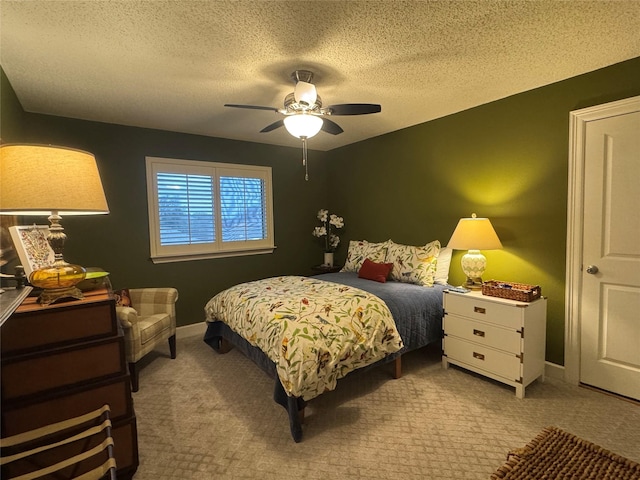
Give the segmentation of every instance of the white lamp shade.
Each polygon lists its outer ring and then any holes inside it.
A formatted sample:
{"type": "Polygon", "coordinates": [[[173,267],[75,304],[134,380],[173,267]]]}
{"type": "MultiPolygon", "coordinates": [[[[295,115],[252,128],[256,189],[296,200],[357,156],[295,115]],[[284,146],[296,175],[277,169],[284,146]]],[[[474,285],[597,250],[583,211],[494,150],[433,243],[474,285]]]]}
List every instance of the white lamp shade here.
{"type": "Polygon", "coordinates": [[[63,216],[72,215],[105,214],[109,211],[94,155],[83,151],[60,147],[36,145],[9,145],[0,145],[0,213],[15,215],[50,215],[53,211],[63,216]]]}
{"type": "Polygon", "coordinates": [[[476,218],[475,216],[471,218],[464,218],[460,219],[447,246],[450,248],[458,250],[486,250],[501,249],[502,245],[491,223],[488,218],[476,218]]]}
{"type": "Polygon", "coordinates": [[[292,135],[298,138],[310,138],[316,135],[321,130],[323,123],[322,119],[315,115],[301,113],[284,117],[284,124],[288,132],[292,135]]]}
{"type": "Polygon", "coordinates": [[[311,106],[315,105],[317,97],[316,87],[312,84],[307,82],[301,81],[297,81],[294,92],[294,97],[297,103],[307,104],[305,105],[311,106]]]}

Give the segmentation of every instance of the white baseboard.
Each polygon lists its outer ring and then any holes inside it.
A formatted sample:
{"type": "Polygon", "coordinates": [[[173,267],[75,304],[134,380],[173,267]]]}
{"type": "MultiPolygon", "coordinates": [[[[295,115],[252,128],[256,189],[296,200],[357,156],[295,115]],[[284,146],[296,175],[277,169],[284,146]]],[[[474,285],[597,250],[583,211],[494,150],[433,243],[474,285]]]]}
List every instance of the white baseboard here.
{"type": "Polygon", "coordinates": [[[187,326],[180,326],[176,328],[176,338],[178,339],[185,338],[198,335],[203,337],[206,330],[206,322],[203,321],[198,323],[186,325],[187,326]]]}
{"type": "Polygon", "coordinates": [[[563,380],[564,382],[564,376],[565,368],[564,366],[549,362],[545,362],[545,376],[548,377],[563,380]]]}

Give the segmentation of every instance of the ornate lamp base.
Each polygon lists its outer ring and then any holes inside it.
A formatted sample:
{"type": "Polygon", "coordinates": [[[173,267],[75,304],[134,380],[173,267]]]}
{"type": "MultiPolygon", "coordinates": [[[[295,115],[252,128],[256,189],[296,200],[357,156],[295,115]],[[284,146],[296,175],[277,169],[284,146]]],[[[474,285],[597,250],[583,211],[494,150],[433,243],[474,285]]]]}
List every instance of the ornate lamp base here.
{"type": "Polygon", "coordinates": [[[468,277],[463,285],[464,288],[471,290],[481,290],[483,282],[482,278],[479,277],[473,278],[468,277]]]}
{"type": "Polygon", "coordinates": [[[38,300],[40,304],[47,305],[63,298],[70,297],[78,299],[84,298],[82,292],[75,286],[85,278],[86,270],[81,266],[67,263],[64,259],[62,253],[66,239],[66,235],[60,223],[61,218],[56,210],[48,218],[51,223],[47,239],[54,253],[54,261],[52,265],[47,267],[42,268],[31,273],[29,280],[32,285],[44,289],[38,300]]]}
{"type": "Polygon", "coordinates": [[[43,289],[43,290],[37,301],[43,305],[48,305],[60,299],[69,297],[77,299],[84,298],[82,292],[75,286],[85,278],[86,272],[84,268],[78,265],[69,264],[63,261],[55,261],[52,266],[37,270],[32,273],[29,280],[32,285],[43,289]]]}
{"type": "Polygon", "coordinates": [[[38,301],[40,304],[45,306],[64,298],[74,298],[79,300],[84,298],[83,294],[78,288],[73,286],[74,287],[70,287],[58,289],[44,289],[38,298],[38,301]]]}
{"type": "Polygon", "coordinates": [[[478,250],[470,250],[462,257],[461,261],[462,271],[467,277],[464,287],[471,290],[480,290],[482,287],[482,276],[486,268],[486,257],[478,250]]]}

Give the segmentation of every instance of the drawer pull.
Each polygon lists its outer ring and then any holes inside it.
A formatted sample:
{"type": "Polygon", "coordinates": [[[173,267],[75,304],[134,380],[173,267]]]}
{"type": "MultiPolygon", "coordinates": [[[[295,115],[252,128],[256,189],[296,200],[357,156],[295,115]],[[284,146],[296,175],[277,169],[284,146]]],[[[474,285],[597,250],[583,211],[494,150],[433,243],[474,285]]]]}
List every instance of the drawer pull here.
{"type": "Polygon", "coordinates": [[[473,352],[473,357],[479,360],[483,360],[484,362],[485,356],[483,354],[475,352],[473,352]]]}
{"type": "Polygon", "coordinates": [[[474,336],[483,337],[485,336],[485,333],[486,332],[475,329],[474,328],[473,333],[474,336]]]}
{"type": "Polygon", "coordinates": [[[486,313],[486,309],[481,307],[474,306],[474,312],[477,313],[484,314],[486,313]]]}

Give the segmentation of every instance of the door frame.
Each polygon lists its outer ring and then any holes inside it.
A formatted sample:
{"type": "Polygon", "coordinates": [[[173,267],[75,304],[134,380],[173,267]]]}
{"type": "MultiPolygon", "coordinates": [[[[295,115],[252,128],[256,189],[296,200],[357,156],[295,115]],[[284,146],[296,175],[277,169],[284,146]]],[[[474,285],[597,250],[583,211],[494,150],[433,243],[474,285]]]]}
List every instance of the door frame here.
{"type": "Polygon", "coordinates": [[[582,276],[584,193],[585,154],[586,129],[589,122],[607,118],[632,112],[638,109],[640,104],[640,95],[622,100],[577,110],[570,112],[568,179],[567,238],[566,263],[565,312],[565,335],[564,378],[566,382],[577,385],[580,381],[580,355],[581,315],[580,308],[582,284],[582,276]]]}

